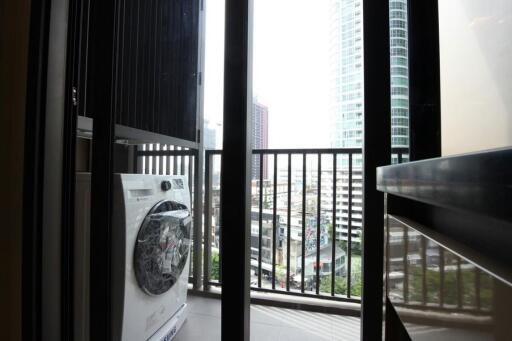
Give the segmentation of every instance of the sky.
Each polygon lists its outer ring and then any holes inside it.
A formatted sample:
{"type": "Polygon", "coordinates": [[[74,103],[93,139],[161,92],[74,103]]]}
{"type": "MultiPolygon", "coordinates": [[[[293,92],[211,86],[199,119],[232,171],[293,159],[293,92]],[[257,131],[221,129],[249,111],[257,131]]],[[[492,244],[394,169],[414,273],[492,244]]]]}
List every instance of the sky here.
{"type": "MultiPolygon", "coordinates": [[[[329,132],[329,67],[328,63],[329,41],[328,0],[254,0],[253,57],[253,94],[257,101],[269,107],[269,148],[311,148],[330,147],[329,132]]],[[[224,0],[206,0],[205,54],[205,88],[204,109],[205,119],[219,129],[222,122],[224,26],[224,0]]],[[[218,135],[218,149],[222,145],[218,135]]]]}

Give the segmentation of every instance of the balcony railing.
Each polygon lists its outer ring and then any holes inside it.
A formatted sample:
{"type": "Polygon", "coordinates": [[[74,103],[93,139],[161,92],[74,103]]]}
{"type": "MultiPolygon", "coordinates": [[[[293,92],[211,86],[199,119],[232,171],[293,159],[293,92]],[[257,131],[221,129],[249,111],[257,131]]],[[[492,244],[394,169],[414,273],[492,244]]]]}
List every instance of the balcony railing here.
{"type": "MultiPolygon", "coordinates": [[[[362,149],[270,149],[253,151],[252,169],[251,262],[253,273],[252,290],[359,303],[360,268],[359,235],[362,225],[362,149]]],[[[192,198],[201,197],[204,191],[202,234],[195,234],[191,257],[190,281],[198,287],[202,284],[204,291],[213,286],[221,286],[223,280],[220,265],[222,250],[220,243],[222,228],[220,213],[220,160],[223,152],[216,150],[205,151],[204,188],[199,188],[196,174],[202,173],[197,167],[198,151],[166,145],[153,145],[147,144],[136,151],[135,172],[143,174],[188,175],[192,198]]],[[[423,274],[421,285],[409,283],[410,264],[413,260],[402,258],[395,260],[387,266],[394,267],[402,265],[403,269],[401,277],[393,278],[393,283],[405,286],[402,306],[408,307],[422,306],[448,313],[468,312],[485,313],[489,297],[487,288],[479,270],[475,268],[473,276],[467,275],[464,265],[459,262],[449,263],[441,249],[438,254],[423,245],[418,244],[418,259],[422,260],[415,263],[414,270],[423,274]],[[440,285],[438,296],[431,298],[426,294],[429,281],[438,281],[440,285]],[[455,294],[445,290],[443,284],[448,278],[457,282],[458,289],[455,294]],[[429,252],[439,259],[439,270],[433,270],[427,261],[429,252]]],[[[392,150],[392,163],[408,161],[408,150],[404,148],[392,150]]],[[[403,230],[408,246],[417,245],[403,230]]],[[[201,225],[194,229],[201,231],[201,225]]]]}
{"type": "MultiPolygon", "coordinates": [[[[251,267],[253,275],[252,290],[344,301],[359,302],[361,273],[360,264],[360,235],[362,223],[362,150],[358,148],[343,148],[339,149],[253,149],[251,195],[251,267]]],[[[220,203],[220,159],[223,153],[218,150],[207,150],[205,154],[204,251],[203,288],[222,285],[222,275],[219,265],[222,256],[220,203]]],[[[394,162],[400,162],[408,157],[408,149],[395,149],[393,153],[394,162]]]]}
{"type": "MultiPolygon", "coordinates": [[[[340,148],[336,149],[275,149],[253,150],[251,193],[251,246],[252,290],[333,300],[355,302],[360,302],[361,270],[360,237],[362,225],[362,148],[340,148]]],[[[222,285],[222,275],[220,265],[222,254],[221,238],[222,228],[220,193],[220,160],[223,153],[219,150],[206,150],[205,154],[203,218],[202,235],[195,236],[191,266],[191,281],[197,286],[200,282],[205,290],[222,285]]],[[[198,150],[181,149],[170,146],[146,145],[137,151],[136,172],[148,174],[177,174],[188,175],[192,196],[202,195],[201,191],[195,187],[198,150]]],[[[392,159],[394,164],[408,159],[408,149],[393,149],[392,159]]]]}

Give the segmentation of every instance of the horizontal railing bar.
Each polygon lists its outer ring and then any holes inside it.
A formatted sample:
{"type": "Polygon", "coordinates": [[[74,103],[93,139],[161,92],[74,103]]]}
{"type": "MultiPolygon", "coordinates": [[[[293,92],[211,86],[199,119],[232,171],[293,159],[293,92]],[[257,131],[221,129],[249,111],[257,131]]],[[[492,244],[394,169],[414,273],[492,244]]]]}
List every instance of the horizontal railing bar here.
{"type": "MultiPolygon", "coordinates": [[[[362,301],[358,298],[349,298],[345,296],[331,296],[326,294],[322,294],[318,295],[305,292],[303,293],[299,291],[291,291],[279,290],[268,288],[263,288],[265,287],[259,288],[251,285],[250,289],[251,291],[271,293],[275,293],[279,294],[311,298],[316,298],[333,301],[346,302],[355,303],[359,303],[362,301]]],[[[215,281],[210,281],[208,284],[215,287],[222,287],[222,283],[215,281]]]]}
{"type": "Polygon", "coordinates": [[[194,156],[197,154],[197,150],[190,149],[188,150],[155,150],[137,151],[137,156],[194,156]]]}
{"type": "Polygon", "coordinates": [[[313,298],[322,299],[333,301],[347,302],[354,303],[360,303],[361,301],[360,299],[352,298],[348,298],[344,296],[332,296],[328,294],[312,294],[305,292],[303,293],[299,291],[290,291],[278,290],[267,288],[259,288],[251,286],[251,290],[254,291],[262,292],[275,293],[294,296],[313,298]]]}
{"type": "Polygon", "coordinates": [[[253,149],[252,152],[254,154],[328,154],[339,153],[346,154],[353,153],[355,154],[362,153],[362,148],[328,148],[310,149],[306,148],[304,149],[300,148],[298,149],[253,149]]]}
{"type": "Polygon", "coordinates": [[[222,150],[218,149],[207,149],[206,151],[205,149],[205,154],[208,155],[218,155],[222,154],[222,150]]]}
{"type": "MultiPolygon", "coordinates": [[[[291,149],[253,149],[252,152],[254,154],[266,154],[270,155],[275,154],[360,154],[363,152],[363,148],[319,148],[315,149],[307,148],[293,148],[291,149]]],[[[393,148],[392,151],[393,154],[407,154],[410,150],[407,148],[393,148]]],[[[222,150],[214,149],[216,150],[211,149],[209,150],[205,150],[206,153],[215,154],[222,154],[222,150]]]]}

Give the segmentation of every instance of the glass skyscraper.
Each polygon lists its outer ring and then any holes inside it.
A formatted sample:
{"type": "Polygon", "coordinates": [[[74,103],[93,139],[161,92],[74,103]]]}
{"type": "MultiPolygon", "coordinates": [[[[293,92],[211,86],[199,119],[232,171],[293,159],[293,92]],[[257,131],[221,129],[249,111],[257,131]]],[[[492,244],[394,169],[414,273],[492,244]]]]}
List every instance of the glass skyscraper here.
{"type": "Polygon", "coordinates": [[[407,0],[390,0],[390,46],[391,88],[391,127],[392,131],[391,142],[393,148],[409,148],[409,90],[408,67],[408,39],[407,16],[407,0]]]}
{"type": "MultiPolygon", "coordinates": [[[[330,81],[331,143],[333,148],[359,148],[363,147],[364,121],[364,98],[363,27],[362,0],[330,0],[330,81]]],[[[392,135],[391,142],[393,148],[407,148],[409,144],[409,100],[408,65],[407,0],[390,0],[390,54],[391,88],[391,106],[390,110],[392,135]]],[[[353,240],[357,241],[362,224],[362,155],[354,155],[352,193],[353,204],[352,209],[352,234],[353,240]]],[[[342,173],[340,181],[337,185],[341,190],[337,200],[341,208],[336,223],[339,238],[346,240],[348,233],[348,168],[347,160],[341,160],[340,167],[342,173]]]]}

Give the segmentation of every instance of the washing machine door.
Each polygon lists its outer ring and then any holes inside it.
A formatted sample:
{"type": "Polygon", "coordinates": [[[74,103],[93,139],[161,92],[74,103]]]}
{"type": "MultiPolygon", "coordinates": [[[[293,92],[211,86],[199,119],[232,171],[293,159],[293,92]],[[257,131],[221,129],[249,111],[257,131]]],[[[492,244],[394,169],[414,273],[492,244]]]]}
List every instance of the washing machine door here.
{"type": "Polygon", "coordinates": [[[178,280],[187,262],[191,241],[191,219],[189,210],[184,205],[170,201],[163,201],[154,206],[143,222],[137,236],[134,253],[134,265],[135,273],[138,284],[143,291],[149,295],[160,295],[168,291],[178,280]]]}

